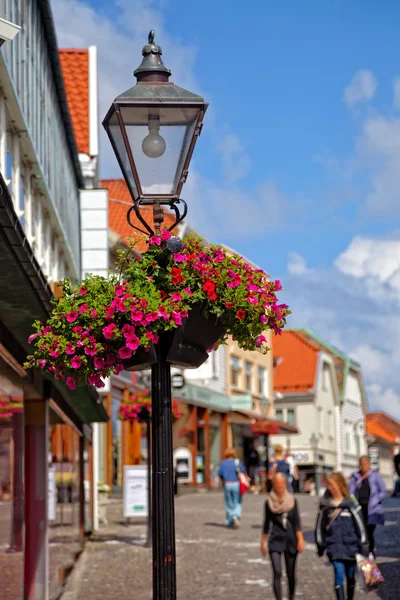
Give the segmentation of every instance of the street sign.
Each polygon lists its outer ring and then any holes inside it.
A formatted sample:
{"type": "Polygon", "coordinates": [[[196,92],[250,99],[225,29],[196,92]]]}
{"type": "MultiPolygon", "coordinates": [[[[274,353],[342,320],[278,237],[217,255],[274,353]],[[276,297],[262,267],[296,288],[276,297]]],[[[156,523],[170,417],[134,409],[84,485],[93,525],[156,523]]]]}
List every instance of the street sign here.
{"type": "Polygon", "coordinates": [[[148,503],[147,480],[147,465],[124,465],[123,505],[123,515],[125,518],[134,517],[148,517],[148,503]]]}
{"type": "Polygon", "coordinates": [[[186,382],[183,374],[181,373],[176,373],[172,374],[171,379],[172,389],[182,389],[186,384],[186,382]]]}
{"type": "Polygon", "coordinates": [[[375,445],[371,445],[368,449],[368,454],[370,461],[372,470],[378,471],[379,470],[380,462],[380,451],[379,446],[375,445]]]}

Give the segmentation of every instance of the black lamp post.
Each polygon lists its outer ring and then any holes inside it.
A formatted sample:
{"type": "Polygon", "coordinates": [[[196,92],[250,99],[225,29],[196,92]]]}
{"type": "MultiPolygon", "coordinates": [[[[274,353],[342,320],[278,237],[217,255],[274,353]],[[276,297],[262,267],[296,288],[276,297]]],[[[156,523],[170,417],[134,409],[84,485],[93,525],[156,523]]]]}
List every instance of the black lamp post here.
{"type": "MultiPolygon", "coordinates": [[[[204,114],[208,106],[202,98],[169,82],[170,70],[165,67],[161,58],[162,50],[154,41],[154,31],[151,31],[143,52],[142,64],[134,71],[137,81],[136,85],[116,98],[103,122],[134,203],[126,217],[132,227],[150,235],[159,234],[164,218],[163,206],[169,206],[175,213],[176,219],[170,231],[185,217],[187,211],[186,204],[179,196],[187,177],[189,165],[196,141],[201,131],[204,114]],[[154,231],[143,217],[139,209],[145,205],[153,207],[154,231]],[[145,230],[139,228],[130,221],[133,209],[145,230]]],[[[174,493],[172,426],[171,385],[170,364],[167,360],[170,344],[169,336],[161,336],[157,348],[157,362],[152,365],[152,461],[153,579],[153,598],[159,600],[176,600],[176,588],[174,493]]],[[[166,246],[170,252],[178,251],[182,247],[179,238],[170,238],[166,246]]]]}

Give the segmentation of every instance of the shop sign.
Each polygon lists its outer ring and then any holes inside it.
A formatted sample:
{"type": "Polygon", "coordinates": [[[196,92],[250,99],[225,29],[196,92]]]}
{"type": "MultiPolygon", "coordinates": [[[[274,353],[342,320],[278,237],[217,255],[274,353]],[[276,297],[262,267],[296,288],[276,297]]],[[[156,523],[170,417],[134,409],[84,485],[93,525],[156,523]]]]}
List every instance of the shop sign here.
{"type": "Polygon", "coordinates": [[[147,477],[147,465],[124,465],[123,507],[123,515],[125,518],[136,517],[148,517],[148,500],[147,477]]]}
{"type": "Polygon", "coordinates": [[[231,398],[231,410],[253,410],[253,398],[251,394],[242,394],[240,395],[233,395],[231,398]]]}
{"type": "Polygon", "coordinates": [[[293,455],[294,461],[299,464],[305,464],[311,462],[309,458],[309,454],[305,452],[294,452],[293,455]]]}

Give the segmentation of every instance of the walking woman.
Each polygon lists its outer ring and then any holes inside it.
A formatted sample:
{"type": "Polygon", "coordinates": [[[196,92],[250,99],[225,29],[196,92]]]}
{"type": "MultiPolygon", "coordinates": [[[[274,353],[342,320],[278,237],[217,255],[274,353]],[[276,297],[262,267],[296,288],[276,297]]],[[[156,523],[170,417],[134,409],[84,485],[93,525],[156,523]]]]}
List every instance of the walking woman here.
{"type": "Polygon", "coordinates": [[[334,569],[335,589],[336,597],[340,600],[345,600],[344,580],[347,579],[347,600],[352,600],[354,596],[356,567],[356,554],[361,553],[366,540],[366,534],[361,512],[361,508],[355,500],[350,497],[350,492],[342,473],[334,472],[327,477],[327,491],[321,502],[315,533],[318,555],[322,556],[325,552],[334,569]]]}
{"type": "Polygon", "coordinates": [[[282,600],[281,578],[282,574],[282,553],[285,559],[289,591],[289,600],[293,600],[295,596],[295,587],[296,583],[295,576],[297,554],[304,551],[304,542],[297,502],[292,494],[288,492],[286,475],[282,473],[276,473],[272,479],[272,489],[265,504],[265,516],[261,541],[261,554],[266,557],[267,551],[267,539],[273,574],[273,586],[276,600],[282,600]]]}
{"type": "Polygon", "coordinates": [[[224,500],[226,515],[226,525],[236,529],[239,527],[240,523],[242,508],[242,498],[240,492],[240,486],[239,482],[238,471],[245,473],[245,468],[236,456],[234,449],[230,448],[224,451],[224,459],[220,464],[218,474],[223,483],[224,489],[224,500]]]}
{"type": "Polygon", "coordinates": [[[356,497],[361,507],[368,538],[369,552],[375,556],[375,543],[374,534],[376,525],[384,525],[384,513],[382,503],[387,494],[385,485],[382,478],[378,472],[371,469],[370,461],[368,456],[361,456],[359,463],[359,471],[352,475],[349,485],[350,492],[356,497]]]}

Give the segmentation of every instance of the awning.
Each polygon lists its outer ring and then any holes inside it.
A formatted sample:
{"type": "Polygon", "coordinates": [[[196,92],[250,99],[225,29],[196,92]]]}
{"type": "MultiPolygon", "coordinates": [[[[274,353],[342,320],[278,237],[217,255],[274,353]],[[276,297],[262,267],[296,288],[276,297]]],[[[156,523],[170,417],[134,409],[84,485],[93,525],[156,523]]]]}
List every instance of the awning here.
{"type": "MultiPolygon", "coordinates": [[[[51,290],[35,257],[14,209],[8,189],[1,174],[0,176],[0,320],[4,325],[0,330],[0,341],[22,364],[32,350],[27,341],[32,331],[32,322],[37,319],[43,321],[47,319],[52,307],[51,301],[53,297],[51,290]]],[[[88,386],[70,392],[62,382],[49,377],[54,393],[54,398],[62,398],[73,410],[78,418],[84,423],[108,421],[107,414],[95,389],[88,386]]]]}
{"type": "Polygon", "coordinates": [[[248,411],[241,410],[239,411],[233,411],[232,415],[237,414],[239,418],[238,422],[231,418],[231,422],[233,423],[237,422],[239,424],[249,424],[253,422],[266,420],[275,424],[279,427],[279,431],[274,435],[294,435],[299,433],[298,428],[283,421],[265,417],[259,413],[255,411],[248,411]]]}

